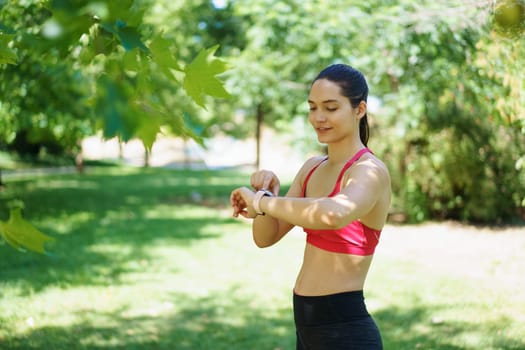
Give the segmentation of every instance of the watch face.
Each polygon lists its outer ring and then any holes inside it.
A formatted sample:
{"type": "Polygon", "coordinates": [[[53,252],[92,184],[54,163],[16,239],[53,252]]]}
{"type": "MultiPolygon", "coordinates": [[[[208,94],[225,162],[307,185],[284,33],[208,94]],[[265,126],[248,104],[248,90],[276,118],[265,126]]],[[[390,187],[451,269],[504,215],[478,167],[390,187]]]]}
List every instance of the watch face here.
{"type": "Polygon", "coordinates": [[[264,192],[264,196],[271,196],[269,197],[273,196],[273,193],[271,191],[264,189],[260,190],[264,192]]]}

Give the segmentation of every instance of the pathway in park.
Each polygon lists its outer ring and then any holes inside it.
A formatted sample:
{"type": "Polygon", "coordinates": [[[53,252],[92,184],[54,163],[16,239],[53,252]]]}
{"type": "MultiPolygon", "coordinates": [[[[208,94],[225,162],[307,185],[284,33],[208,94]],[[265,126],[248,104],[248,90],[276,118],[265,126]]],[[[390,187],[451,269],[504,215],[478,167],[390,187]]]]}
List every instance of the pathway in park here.
{"type": "MultiPolygon", "coordinates": [[[[160,136],[155,143],[149,156],[149,166],[156,167],[205,169],[218,169],[232,167],[244,167],[253,168],[256,160],[256,147],[255,140],[237,140],[227,137],[215,137],[206,141],[206,148],[202,147],[192,140],[185,141],[179,138],[166,137],[160,136]]],[[[119,145],[117,139],[103,140],[98,137],[91,137],[83,140],[83,156],[85,160],[110,160],[121,161],[125,164],[135,166],[143,166],[145,162],[145,148],[139,140],[133,140],[119,145]]],[[[263,136],[261,148],[261,168],[271,169],[284,178],[291,178],[300,167],[305,156],[300,154],[291,146],[291,142],[286,140],[267,131],[263,136]]],[[[65,167],[7,170],[2,171],[3,178],[54,173],[72,173],[77,170],[74,166],[65,167]]]]}
{"type": "MultiPolygon", "coordinates": [[[[217,136],[205,141],[206,147],[202,147],[192,140],[185,141],[179,138],[166,137],[160,136],[153,146],[149,159],[150,166],[206,168],[210,169],[245,166],[254,166],[256,159],[256,144],[254,139],[238,140],[224,136],[217,136]]],[[[261,145],[261,167],[285,173],[287,176],[291,171],[294,175],[306,157],[292,147],[292,141],[267,131],[263,135],[261,145]]],[[[116,139],[103,142],[99,138],[93,137],[85,140],[83,144],[83,151],[85,159],[118,159],[120,153],[126,164],[143,166],[145,158],[145,151],[141,141],[133,140],[123,145],[121,150],[116,139]]]]}

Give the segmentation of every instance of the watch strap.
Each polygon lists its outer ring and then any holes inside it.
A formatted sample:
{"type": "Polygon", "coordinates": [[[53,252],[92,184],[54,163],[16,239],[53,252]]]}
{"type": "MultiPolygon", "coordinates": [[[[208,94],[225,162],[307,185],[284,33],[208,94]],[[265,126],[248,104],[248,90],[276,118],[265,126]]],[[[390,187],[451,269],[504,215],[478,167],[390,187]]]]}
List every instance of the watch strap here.
{"type": "Polygon", "coordinates": [[[261,189],[256,192],[254,196],[252,204],[255,211],[257,215],[265,215],[265,214],[260,208],[260,201],[262,197],[266,196],[270,197],[274,195],[269,191],[265,189],[261,189]]]}

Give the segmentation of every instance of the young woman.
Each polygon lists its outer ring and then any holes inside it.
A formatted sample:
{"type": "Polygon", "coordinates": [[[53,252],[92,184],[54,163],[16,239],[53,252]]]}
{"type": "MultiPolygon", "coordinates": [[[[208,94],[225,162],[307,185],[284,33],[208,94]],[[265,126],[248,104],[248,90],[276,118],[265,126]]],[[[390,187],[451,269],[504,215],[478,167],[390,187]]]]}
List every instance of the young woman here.
{"type": "Polygon", "coordinates": [[[306,245],[303,263],[294,287],[294,314],[297,337],[297,349],[317,350],[322,349],[364,349],[369,350],[382,349],[382,342],[378,328],[366,309],[363,293],[364,284],[380,234],[386,220],[391,198],[390,176],[387,167],[367,148],[368,130],[366,107],[368,88],[365,78],[360,72],[347,65],[337,64],[325,68],[316,78],[311,86],[308,101],[310,107],[309,120],[318,137],[319,142],[327,145],[328,155],[315,157],[307,160],[299,171],[285,196],[279,196],[280,181],[273,172],[265,170],[255,172],[251,177],[251,185],[254,190],[244,187],[233,190],[230,198],[234,217],[241,216],[254,219],[252,224],[253,238],[258,247],[267,247],[273,245],[295,226],[303,227],[306,234],[306,245]]]}

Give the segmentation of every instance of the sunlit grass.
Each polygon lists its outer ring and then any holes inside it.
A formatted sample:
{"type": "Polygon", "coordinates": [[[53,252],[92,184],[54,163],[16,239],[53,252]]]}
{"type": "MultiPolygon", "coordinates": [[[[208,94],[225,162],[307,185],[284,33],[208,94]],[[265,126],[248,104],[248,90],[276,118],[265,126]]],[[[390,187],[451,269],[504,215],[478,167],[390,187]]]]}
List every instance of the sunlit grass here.
{"type": "Polygon", "coordinates": [[[522,336],[525,332],[525,293],[521,287],[524,282],[518,270],[525,271],[525,261],[515,254],[516,250],[525,249],[525,238],[522,227],[502,231],[489,231],[484,229],[447,224],[428,224],[419,226],[403,227],[388,226],[385,231],[368,280],[369,295],[373,298],[372,308],[379,323],[389,336],[385,338],[386,348],[397,349],[411,348],[434,349],[523,349],[525,344],[522,336]],[[494,261],[498,263],[498,272],[493,269],[494,261]],[[386,285],[388,293],[383,291],[386,285]]]}
{"type": "MultiPolygon", "coordinates": [[[[248,175],[229,171],[192,171],[157,169],[101,168],[89,170],[83,177],[75,174],[11,180],[6,190],[0,193],[0,215],[6,216],[6,203],[15,198],[24,200],[24,215],[41,230],[57,238],[52,257],[17,252],[7,245],[0,245],[0,349],[295,349],[291,299],[294,280],[299,267],[304,246],[304,234],[297,229],[272,248],[260,250],[253,245],[249,223],[233,219],[227,207],[229,191],[235,186],[247,184],[248,175]],[[52,182],[51,189],[43,185],[52,182]]],[[[525,239],[517,230],[504,234],[450,230],[450,226],[432,225],[411,227],[387,226],[371,269],[365,292],[368,306],[381,329],[386,349],[488,349],[524,349],[522,336],[525,332],[525,294],[522,275],[525,265],[519,254],[525,250],[525,239]]]]}

